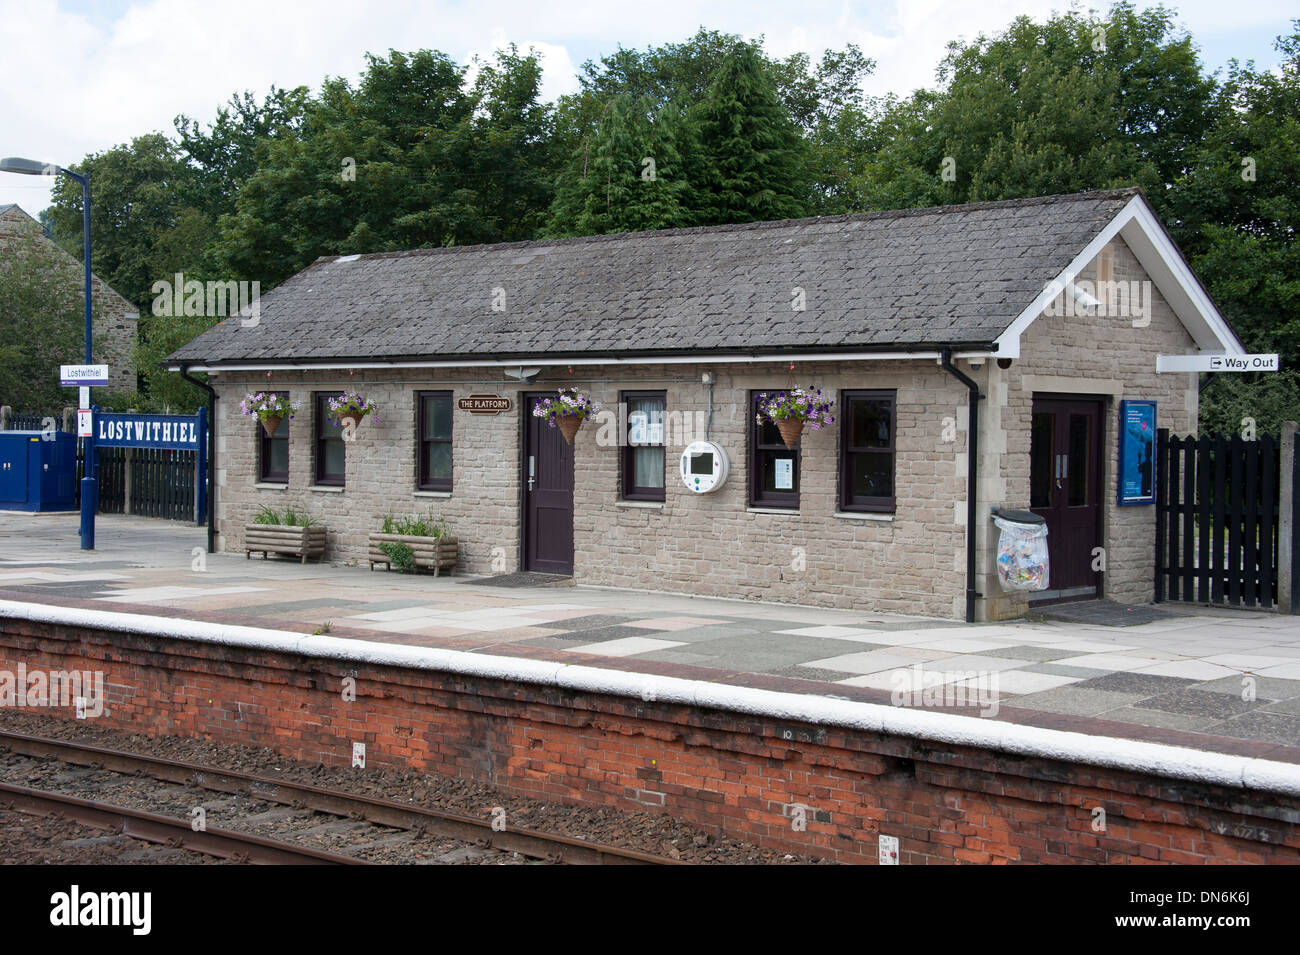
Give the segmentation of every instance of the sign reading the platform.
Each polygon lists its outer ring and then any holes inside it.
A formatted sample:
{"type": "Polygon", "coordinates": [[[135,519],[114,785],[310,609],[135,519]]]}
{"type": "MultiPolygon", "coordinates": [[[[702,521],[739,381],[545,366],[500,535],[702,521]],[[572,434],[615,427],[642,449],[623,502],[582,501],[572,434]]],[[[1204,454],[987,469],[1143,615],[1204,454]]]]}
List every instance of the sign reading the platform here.
{"type": "Polygon", "coordinates": [[[1278,354],[1244,354],[1233,355],[1157,356],[1156,369],[1158,373],[1171,372],[1275,372],[1279,370],[1278,354]]]}
{"type": "Polygon", "coordinates": [[[109,370],[107,365],[100,364],[96,365],[60,365],[60,383],[64,386],[106,386],[109,382],[109,370]]]}
{"type": "Polygon", "coordinates": [[[99,413],[95,419],[94,436],[97,445],[101,447],[125,447],[169,449],[195,451],[200,449],[200,443],[204,436],[199,426],[198,416],[99,413]]]}
{"type": "Polygon", "coordinates": [[[77,410],[77,424],[78,428],[77,433],[78,437],[93,437],[93,422],[92,424],[93,412],[90,410],[77,410]]]}
{"type": "Polygon", "coordinates": [[[493,415],[509,411],[511,407],[511,398],[494,395],[471,395],[457,401],[457,406],[460,410],[469,412],[473,414],[484,414],[493,415]]]}

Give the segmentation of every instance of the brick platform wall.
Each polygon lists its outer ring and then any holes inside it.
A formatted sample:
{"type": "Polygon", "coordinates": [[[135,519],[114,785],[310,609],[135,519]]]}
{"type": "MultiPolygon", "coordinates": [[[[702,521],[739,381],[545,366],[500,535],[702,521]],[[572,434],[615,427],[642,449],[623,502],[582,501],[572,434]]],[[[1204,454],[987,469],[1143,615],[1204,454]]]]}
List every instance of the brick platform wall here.
{"type": "Polygon", "coordinates": [[[307,656],[7,619],[0,634],[0,669],[103,670],[109,699],[99,726],[157,735],[203,736],[225,744],[266,745],[291,758],[348,766],[353,741],[366,742],[368,767],[395,766],[489,782],[508,793],[586,805],[661,810],[700,826],[785,851],[814,853],[843,862],[876,862],[878,834],[899,836],[902,864],[1040,862],[1079,863],[1300,863],[1300,813],[1292,798],[1038,758],[1029,758],[899,736],[781,722],[736,713],[424,670],[342,663],[307,656]],[[357,702],[343,702],[342,680],[356,678],[357,702]],[[806,830],[795,830],[796,806],[806,807],[806,830]],[[1094,831],[1094,809],[1105,810],[1106,831],[1094,831]]]}

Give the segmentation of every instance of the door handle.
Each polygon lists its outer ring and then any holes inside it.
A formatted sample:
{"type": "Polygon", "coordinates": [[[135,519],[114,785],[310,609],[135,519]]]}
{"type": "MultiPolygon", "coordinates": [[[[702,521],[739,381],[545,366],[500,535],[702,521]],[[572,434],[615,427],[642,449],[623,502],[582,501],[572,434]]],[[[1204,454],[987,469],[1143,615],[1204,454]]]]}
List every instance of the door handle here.
{"type": "Polygon", "coordinates": [[[535,485],[535,456],[530,455],[528,461],[528,468],[529,472],[528,481],[528,491],[533,492],[535,485]]]}

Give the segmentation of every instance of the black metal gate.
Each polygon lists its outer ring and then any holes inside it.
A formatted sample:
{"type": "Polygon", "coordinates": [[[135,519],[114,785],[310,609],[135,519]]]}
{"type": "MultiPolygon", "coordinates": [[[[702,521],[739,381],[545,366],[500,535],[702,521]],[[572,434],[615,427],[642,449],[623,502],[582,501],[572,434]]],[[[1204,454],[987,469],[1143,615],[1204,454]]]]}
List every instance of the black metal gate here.
{"type": "Polygon", "coordinates": [[[123,448],[102,447],[95,450],[99,484],[99,513],[121,513],[178,520],[195,520],[195,473],[196,453],[169,449],[123,448]]]}
{"type": "MultiPolygon", "coordinates": [[[[1155,601],[1188,601],[1270,609],[1278,601],[1280,466],[1279,441],[1271,435],[1248,441],[1239,436],[1177,437],[1160,428],[1157,439],[1155,601]]],[[[1285,477],[1293,480],[1293,469],[1289,467],[1285,477]]]]}

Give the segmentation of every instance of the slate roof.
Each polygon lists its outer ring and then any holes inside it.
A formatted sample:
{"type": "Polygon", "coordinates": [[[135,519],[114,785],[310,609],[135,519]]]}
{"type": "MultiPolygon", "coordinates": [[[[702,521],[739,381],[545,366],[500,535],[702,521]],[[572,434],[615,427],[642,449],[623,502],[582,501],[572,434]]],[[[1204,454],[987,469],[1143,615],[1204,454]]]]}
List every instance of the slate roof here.
{"type": "Polygon", "coordinates": [[[577,355],[643,356],[661,354],[926,348],[941,345],[987,346],[1139,191],[1132,189],[968,205],[557,240],[445,248],[320,259],[261,298],[259,323],[251,328],[231,318],[172,354],[171,361],[210,364],[245,362],[520,358],[577,355]],[[806,310],[791,309],[796,287],[805,290],[806,310]],[[504,290],[505,311],[492,311],[495,289],[504,290]]]}

